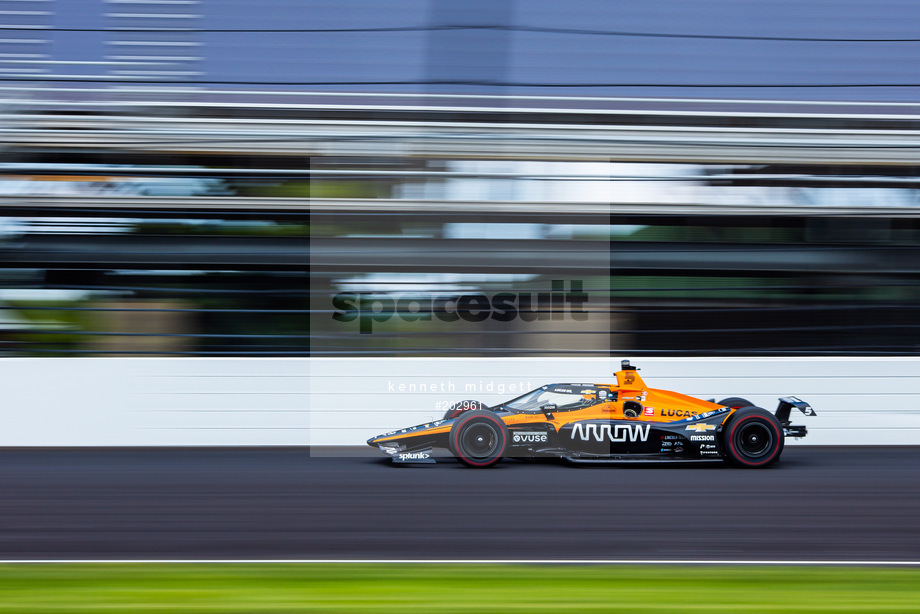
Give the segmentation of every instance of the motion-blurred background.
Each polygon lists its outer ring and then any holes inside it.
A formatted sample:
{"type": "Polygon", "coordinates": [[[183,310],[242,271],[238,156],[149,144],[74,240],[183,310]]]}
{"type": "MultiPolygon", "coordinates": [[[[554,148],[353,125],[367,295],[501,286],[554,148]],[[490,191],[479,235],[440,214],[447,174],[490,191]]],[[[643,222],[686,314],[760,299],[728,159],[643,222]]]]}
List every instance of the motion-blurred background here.
{"type": "Polygon", "coordinates": [[[605,2],[395,0],[391,1],[1,0],[0,13],[0,352],[12,356],[129,355],[171,356],[906,355],[920,348],[920,109],[917,104],[920,6],[913,2],[605,2]],[[580,288],[588,296],[578,317],[551,294],[580,288]],[[505,318],[493,307],[501,295],[519,310],[505,318]]]}

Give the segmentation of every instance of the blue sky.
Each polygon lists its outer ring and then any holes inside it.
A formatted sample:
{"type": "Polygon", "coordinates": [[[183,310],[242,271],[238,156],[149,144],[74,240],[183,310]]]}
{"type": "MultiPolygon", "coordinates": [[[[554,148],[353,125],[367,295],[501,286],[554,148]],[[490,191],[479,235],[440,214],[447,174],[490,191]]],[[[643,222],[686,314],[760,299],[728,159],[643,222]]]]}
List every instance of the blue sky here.
{"type": "MultiPolygon", "coordinates": [[[[190,72],[184,79],[226,82],[304,82],[298,89],[365,89],[354,82],[383,82],[369,90],[456,91],[617,95],[914,101],[920,88],[916,67],[920,64],[920,42],[890,40],[920,37],[920,3],[900,0],[861,1],[833,0],[725,0],[614,2],[607,0],[550,1],[546,0],[468,0],[462,4],[445,0],[220,0],[171,4],[58,0],[41,4],[53,14],[36,22],[58,28],[105,29],[115,25],[168,26],[183,25],[204,29],[291,29],[408,28],[381,32],[201,32],[172,34],[41,31],[52,41],[42,49],[53,61],[103,61],[115,55],[175,55],[184,59],[164,68],[190,72]],[[883,87],[816,88],[810,87],[774,88],[722,87],[750,85],[887,85],[883,87]],[[822,39],[883,39],[878,42],[709,38],[704,36],[822,39]],[[184,43],[134,48],[111,44],[120,39],[184,43]],[[587,84],[622,84],[617,87],[591,87],[587,84]],[[465,81],[474,85],[452,85],[443,81],[465,81]],[[150,14],[173,15],[154,19],[150,14]],[[329,82],[346,85],[310,85],[329,82]]],[[[56,65],[53,73],[111,75],[114,68],[101,65],[56,65]]],[[[0,10],[21,9],[24,2],[4,0],[0,10]]],[[[0,44],[0,52],[16,51],[8,44],[0,44]]]]}

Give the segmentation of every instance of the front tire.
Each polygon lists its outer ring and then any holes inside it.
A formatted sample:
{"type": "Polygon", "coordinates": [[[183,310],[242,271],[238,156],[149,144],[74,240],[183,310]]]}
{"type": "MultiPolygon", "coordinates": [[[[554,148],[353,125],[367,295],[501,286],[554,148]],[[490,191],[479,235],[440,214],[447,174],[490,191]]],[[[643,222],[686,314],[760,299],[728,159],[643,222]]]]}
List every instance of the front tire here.
{"type": "Polygon", "coordinates": [[[784,431],[778,419],[763,408],[749,407],[736,412],[723,431],[723,443],[729,461],[738,466],[750,468],[760,468],[769,466],[778,460],[784,447],[784,431]]]}
{"type": "Polygon", "coordinates": [[[465,400],[453,404],[447,409],[442,419],[446,420],[458,417],[464,412],[474,410],[484,410],[489,408],[484,404],[477,400],[465,400]]]}
{"type": "Polygon", "coordinates": [[[491,466],[499,462],[503,457],[508,445],[508,431],[502,420],[492,412],[479,410],[464,411],[451,428],[449,439],[449,449],[460,462],[470,467],[482,468],[491,466]]]}

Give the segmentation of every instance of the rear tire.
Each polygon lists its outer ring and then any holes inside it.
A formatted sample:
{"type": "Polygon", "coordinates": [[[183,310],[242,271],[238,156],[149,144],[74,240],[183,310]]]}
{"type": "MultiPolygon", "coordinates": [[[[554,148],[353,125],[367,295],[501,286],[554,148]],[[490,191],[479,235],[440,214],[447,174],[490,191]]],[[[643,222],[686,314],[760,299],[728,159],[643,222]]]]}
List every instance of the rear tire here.
{"type": "Polygon", "coordinates": [[[784,448],[784,431],[778,419],[772,414],[761,408],[749,407],[737,411],[723,431],[723,445],[729,461],[738,466],[750,468],[760,468],[769,466],[778,460],[784,448]]]}
{"type": "Polygon", "coordinates": [[[746,399],[738,397],[729,397],[718,402],[719,405],[730,407],[734,409],[742,408],[747,407],[754,407],[754,404],[746,399]]]}
{"type": "Polygon", "coordinates": [[[503,457],[508,445],[508,431],[502,420],[492,412],[480,410],[473,410],[465,412],[459,416],[451,429],[449,437],[449,449],[460,462],[470,467],[482,468],[491,466],[499,462],[503,457]]]}

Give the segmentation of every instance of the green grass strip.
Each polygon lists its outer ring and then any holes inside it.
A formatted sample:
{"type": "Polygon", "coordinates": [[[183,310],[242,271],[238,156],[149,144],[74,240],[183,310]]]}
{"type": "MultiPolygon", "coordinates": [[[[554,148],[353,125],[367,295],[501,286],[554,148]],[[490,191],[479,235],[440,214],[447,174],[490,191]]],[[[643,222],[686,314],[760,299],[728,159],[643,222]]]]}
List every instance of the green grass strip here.
{"type": "Polygon", "coordinates": [[[188,613],[209,612],[246,613],[322,612],[424,613],[555,612],[769,613],[828,612],[841,613],[920,612],[920,569],[907,568],[585,565],[259,564],[18,564],[0,566],[0,613],[188,613]]]}

